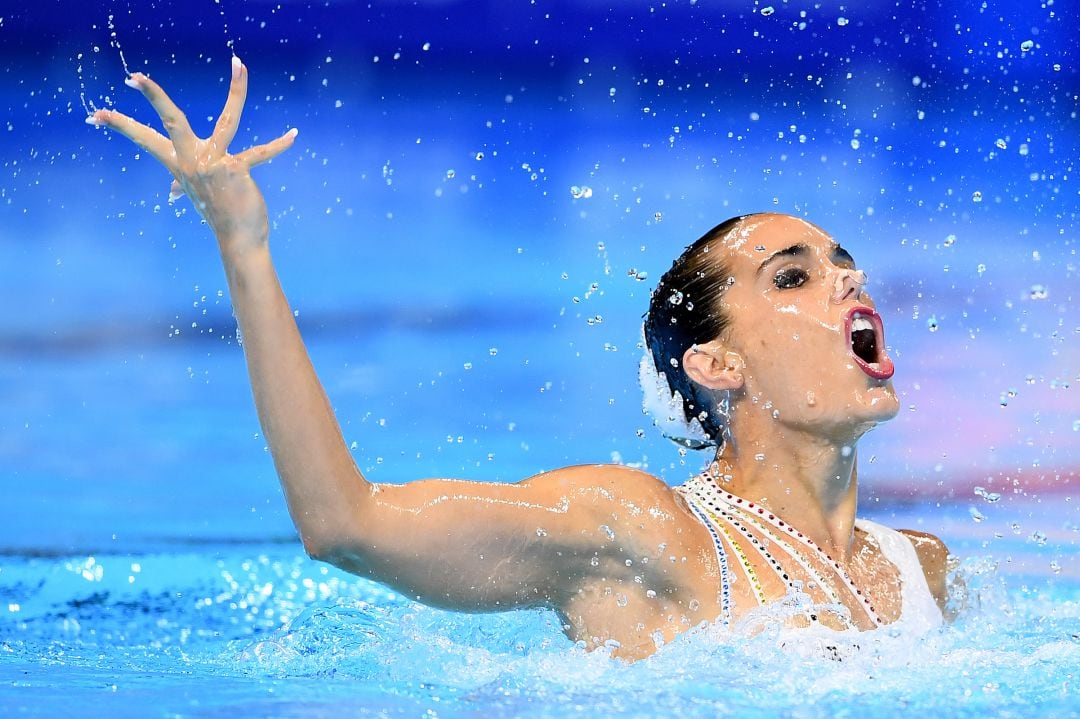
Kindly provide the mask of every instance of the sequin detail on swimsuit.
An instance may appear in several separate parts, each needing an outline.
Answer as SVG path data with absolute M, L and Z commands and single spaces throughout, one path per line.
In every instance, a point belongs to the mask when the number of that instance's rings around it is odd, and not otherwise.
M 730 585 L 731 581 L 726 552 L 713 524 L 693 500 L 683 493 L 691 510 L 708 530 L 712 538 L 720 569 L 720 590 L 721 620 L 724 628 L 730 628 L 732 623 L 731 596 Z M 680 486 L 676 491 L 682 490 Z
M 832 568 L 837 576 L 862 606 L 868 617 L 875 626 L 880 627 L 885 623 L 876 612 L 870 600 L 846 573 L 840 563 L 834 560 L 815 542 L 768 510 L 718 487 L 709 474 L 704 473 L 694 477 L 677 489 L 695 509 L 697 514 L 711 520 L 704 524 L 716 523 L 720 520 L 730 523 L 733 514 L 752 517 L 760 522 L 766 522 L 780 532 L 813 552 L 828 566 Z M 779 542 L 793 558 L 797 558 L 801 552 L 785 540 Z M 765 551 L 765 556 L 774 569 L 786 582 L 786 573 L 777 569 L 780 564 Z M 808 572 L 812 578 L 824 580 L 818 572 Z M 836 594 L 825 589 L 830 585 L 822 580 L 823 590 L 830 594 Z M 716 543 L 718 534 L 709 527 Z M 779 538 L 769 532 L 774 541 Z M 803 562 L 798 563 L 805 568 Z
M 751 563 L 740 545 L 736 542 L 727 529 L 722 524 L 716 523 L 716 528 L 723 534 L 729 545 L 734 551 L 739 559 L 746 577 L 747 577 L 759 606 L 766 604 L 767 600 L 765 596 L 764 591 Z

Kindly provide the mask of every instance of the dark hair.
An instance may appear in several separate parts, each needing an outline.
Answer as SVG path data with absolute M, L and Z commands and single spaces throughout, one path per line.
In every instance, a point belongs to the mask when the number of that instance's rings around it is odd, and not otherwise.
M 722 442 L 724 428 L 721 419 L 713 414 L 711 397 L 708 390 L 691 381 L 681 366 L 686 350 L 696 344 L 704 344 L 720 336 L 729 325 L 729 317 L 722 311 L 720 299 L 729 282 L 730 269 L 721 252 L 711 253 L 713 241 L 729 232 L 750 215 L 730 218 L 708 231 L 685 250 L 662 277 L 652 295 L 644 323 L 646 343 L 658 372 L 665 376 L 672 394 L 678 392 L 682 398 L 685 420 L 697 418 L 708 436 L 717 443 Z

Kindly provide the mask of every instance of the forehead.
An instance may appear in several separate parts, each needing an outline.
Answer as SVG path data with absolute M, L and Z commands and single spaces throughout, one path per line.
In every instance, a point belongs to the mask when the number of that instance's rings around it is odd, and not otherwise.
M 776 252 L 798 244 L 830 251 L 835 245 L 834 240 L 820 228 L 801 218 L 778 214 L 753 215 L 741 222 L 720 240 L 733 258 L 739 258 L 757 265 Z

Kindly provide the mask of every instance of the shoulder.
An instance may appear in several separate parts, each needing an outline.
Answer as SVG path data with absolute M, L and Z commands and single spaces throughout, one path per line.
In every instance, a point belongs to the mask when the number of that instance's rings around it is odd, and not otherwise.
M 619 465 L 578 465 L 538 474 L 524 481 L 533 492 L 546 497 L 548 501 L 566 506 L 579 522 L 598 522 L 610 527 L 621 526 L 640 538 L 669 536 L 682 533 L 691 517 L 685 502 L 675 489 L 658 477 L 647 472 Z
M 903 529 L 897 530 L 911 541 L 927 579 L 930 591 L 939 605 L 943 610 L 947 600 L 947 589 L 946 580 L 948 568 L 949 550 L 943 541 L 934 535 L 914 530 Z
M 527 479 L 522 483 L 534 488 L 561 492 L 581 498 L 592 498 L 599 504 L 630 501 L 675 502 L 676 497 L 672 487 L 656 476 L 644 471 L 620 465 L 577 465 L 544 472 Z

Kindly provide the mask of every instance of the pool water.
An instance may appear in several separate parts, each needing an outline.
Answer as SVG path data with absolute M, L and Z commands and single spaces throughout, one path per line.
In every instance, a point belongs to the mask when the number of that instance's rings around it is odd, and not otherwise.
M 955 532 L 946 538 L 965 559 L 958 571 L 967 587 L 956 622 L 924 638 L 891 635 L 887 629 L 858 636 L 859 647 L 838 663 L 771 633 L 725 643 L 703 628 L 679 639 L 647 660 L 631 665 L 576 647 L 560 633 L 554 614 L 541 610 L 485 615 L 458 614 L 431 609 L 306 558 L 295 542 L 160 547 L 156 552 L 75 553 L 4 556 L 0 575 L 0 599 L 9 605 L 8 619 L 0 627 L 0 677 L 8 716 L 58 716 L 78 707 L 80 716 L 328 716 L 342 712 L 360 716 L 831 716 L 863 714 L 878 716 L 1075 716 L 1080 708 L 1076 673 L 1080 658 L 1080 572 L 1073 561 L 1080 525 L 1076 504 L 1055 496 L 1042 502 L 1004 500 L 981 524 L 971 522 L 969 506 L 945 506 L 934 518 Z M 1024 537 L 1011 527 L 1036 518 L 1047 539 Z M 894 514 L 884 510 L 876 515 L 886 521 Z

